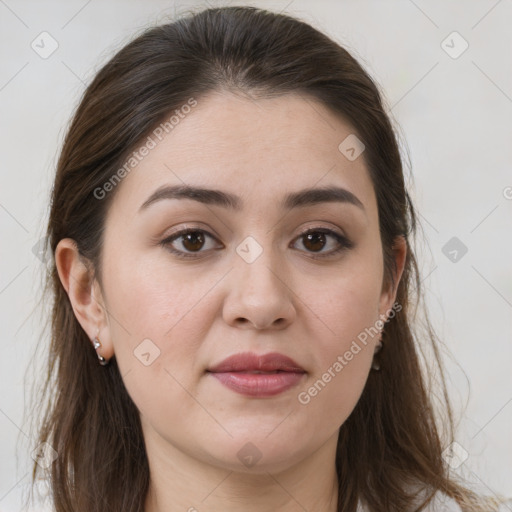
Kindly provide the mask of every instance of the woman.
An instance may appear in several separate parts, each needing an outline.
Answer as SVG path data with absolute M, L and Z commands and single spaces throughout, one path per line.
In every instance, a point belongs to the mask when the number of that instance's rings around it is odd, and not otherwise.
M 57 168 L 47 235 L 54 256 L 47 289 L 54 297 L 47 394 L 50 399 L 40 429 L 39 440 L 52 450 L 49 464 L 34 464 L 34 479 L 47 466 L 56 512 L 143 511 L 329 511 L 496 510 L 494 500 L 480 499 L 449 473 L 455 456 L 451 409 L 446 401 L 446 440 L 442 439 L 432 406 L 429 376 L 421 364 L 417 343 L 426 338 L 436 357 L 427 364 L 442 367 L 432 329 L 421 335 L 413 332 L 412 315 L 422 291 L 412 244 L 416 225 L 414 209 L 406 190 L 397 140 L 375 84 L 349 53 L 322 33 L 294 18 L 250 7 L 213 8 L 149 30 L 122 49 L 100 70 L 82 99 L 67 134 Z M 440 393 L 447 399 L 443 379 Z

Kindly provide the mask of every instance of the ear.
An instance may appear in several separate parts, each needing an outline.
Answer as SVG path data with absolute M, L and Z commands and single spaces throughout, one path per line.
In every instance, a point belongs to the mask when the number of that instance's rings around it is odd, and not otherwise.
M 379 311 L 380 315 L 388 316 L 387 313 L 392 307 L 395 301 L 398 287 L 404 269 L 407 252 L 407 242 L 404 236 L 400 235 L 395 238 L 392 248 L 393 256 L 395 263 L 395 268 L 393 272 L 394 283 L 390 280 L 384 279 L 384 282 L 379 305 Z
M 64 238 L 58 244 L 55 251 L 55 261 L 60 280 L 67 293 L 76 318 L 90 339 L 93 347 L 92 341 L 97 335 L 101 344 L 98 353 L 108 360 L 114 355 L 110 334 L 107 312 L 99 283 L 92 277 L 92 273 L 84 258 L 79 252 L 75 241 L 69 238 Z

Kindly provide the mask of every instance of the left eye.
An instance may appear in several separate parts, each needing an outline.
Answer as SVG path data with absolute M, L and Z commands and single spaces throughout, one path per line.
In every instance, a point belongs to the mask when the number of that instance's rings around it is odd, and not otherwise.
M 352 248 L 353 244 L 346 237 L 326 228 L 315 228 L 304 232 L 299 236 L 297 240 L 303 240 L 302 244 L 311 252 L 320 254 L 317 256 L 311 256 L 314 258 L 320 258 L 332 256 L 346 249 Z M 334 240 L 334 246 L 333 250 L 320 252 L 327 245 L 326 240 L 329 237 Z

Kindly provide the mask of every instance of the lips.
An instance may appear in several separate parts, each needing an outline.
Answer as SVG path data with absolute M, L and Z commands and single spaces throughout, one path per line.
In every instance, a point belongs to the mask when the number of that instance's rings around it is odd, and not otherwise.
M 253 353 L 241 353 L 229 357 L 220 363 L 207 370 L 208 373 L 232 391 L 251 397 L 270 397 L 284 392 L 299 383 L 306 376 L 306 371 L 292 359 L 279 353 L 271 353 L 260 356 Z
M 233 355 L 227 358 L 220 363 L 208 369 L 209 372 L 216 373 L 236 372 L 253 373 L 289 372 L 300 373 L 305 373 L 305 370 L 292 359 L 280 353 L 270 353 L 259 356 L 256 354 L 247 352 Z

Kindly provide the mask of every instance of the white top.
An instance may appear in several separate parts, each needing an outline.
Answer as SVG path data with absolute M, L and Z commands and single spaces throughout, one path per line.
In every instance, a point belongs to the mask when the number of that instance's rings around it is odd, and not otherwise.
M 440 491 L 438 491 L 432 500 L 422 512 L 463 512 L 461 508 L 456 501 Z M 37 505 L 38 505 L 37 509 L 29 509 L 28 512 L 55 512 L 55 510 L 50 502 L 48 494 L 42 493 L 44 500 L 38 501 Z M 512 509 L 512 498 L 501 505 L 495 512 L 510 512 Z M 359 503 L 357 508 L 357 512 L 368 512 L 366 508 L 365 508 Z
M 462 510 L 458 504 L 454 499 L 449 497 L 443 493 L 438 491 L 432 500 L 427 506 L 424 510 L 424 512 L 462 512 Z M 368 512 L 367 508 L 360 503 L 358 505 L 357 512 Z
M 461 507 L 456 501 L 440 491 L 438 491 L 430 502 L 422 512 L 463 512 Z M 510 512 L 512 509 L 512 499 L 509 499 L 498 508 L 495 512 Z M 357 512 L 368 512 L 360 503 L 357 508 Z
M 458 503 L 452 498 L 449 497 L 445 494 L 439 491 L 438 491 L 432 500 L 425 509 L 425 512 L 462 512 L 462 510 Z

